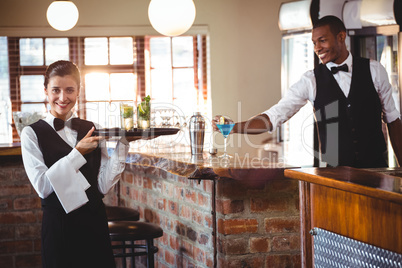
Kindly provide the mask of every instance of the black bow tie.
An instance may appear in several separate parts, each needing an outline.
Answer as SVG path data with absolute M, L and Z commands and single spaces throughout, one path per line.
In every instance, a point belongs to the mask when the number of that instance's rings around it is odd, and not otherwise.
M 331 71 L 334 75 L 335 74 L 340 71 L 348 72 L 348 68 L 347 64 L 343 64 L 343 65 L 335 67 L 331 67 Z
M 55 130 L 58 131 L 64 128 L 65 124 L 66 125 L 73 129 L 78 131 L 79 125 L 79 118 L 73 118 L 65 123 L 65 121 L 61 119 L 57 118 L 55 118 L 53 122 Z

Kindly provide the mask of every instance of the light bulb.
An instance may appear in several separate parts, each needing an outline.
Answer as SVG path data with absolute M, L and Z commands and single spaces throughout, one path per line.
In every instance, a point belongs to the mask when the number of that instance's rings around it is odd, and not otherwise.
M 53 1 L 49 6 L 47 10 L 47 19 L 50 25 L 55 29 L 61 31 L 66 31 L 72 29 L 76 24 L 78 20 L 79 14 L 78 9 L 72 1 Z
M 195 6 L 193 0 L 151 0 L 148 10 L 148 14 L 150 22 L 154 29 L 160 33 L 167 36 L 176 36 L 181 34 L 187 31 L 192 25 L 195 19 L 196 13 Z

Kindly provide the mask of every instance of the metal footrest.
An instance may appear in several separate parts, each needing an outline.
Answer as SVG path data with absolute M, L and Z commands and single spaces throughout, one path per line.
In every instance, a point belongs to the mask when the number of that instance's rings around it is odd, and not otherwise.
M 124 244 L 112 244 L 112 249 L 117 250 L 115 251 L 114 252 L 114 257 L 123 258 L 127 257 L 146 256 L 149 254 L 154 254 L 158 252 L 158 248 L 152 245 L 147 246 L 147 245 L 138 244 L 134 244 L 132 241 L 131 244 L 127 244 L 123 241 Z M 140 249 L 140 251 L 137 250 Z

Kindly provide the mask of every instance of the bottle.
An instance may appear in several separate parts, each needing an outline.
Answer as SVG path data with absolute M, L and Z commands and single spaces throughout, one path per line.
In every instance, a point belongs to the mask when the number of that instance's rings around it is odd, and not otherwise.
M 190 140 L 191 154 L 194 155 L 202 155 L 203 151 L 204 138 L 205 130 L 205 121 L 203 117 L 200 112 L 194 112 L 192 117 L 190 118 L 189 127 Z

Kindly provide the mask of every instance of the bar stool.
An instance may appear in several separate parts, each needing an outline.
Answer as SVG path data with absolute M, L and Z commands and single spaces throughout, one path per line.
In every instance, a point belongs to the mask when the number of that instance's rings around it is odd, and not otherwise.
M 105 205 L 107 218 L 108 221 L 122 221 L 120 220 L 129 221 L 138 221 L 140 217 L 139 213 L 137 210 L 130 208 L 126 207 L 114 206 Z
M 136 210 L 131 208 L 125 207 L 115 206 L 105 205 L 106 213 L 108 222 L 111 221 L 120 221 L 124 220 L 129 221 L 138 221 L 139 219 L 139 212 Z M 126 260 L 127 259 L 123 258 L 122 262 L 124 266 L 125 268 L 126 266 Z M 135 267 L 135 264 L 132 264 L 132 267 Z M 113 244 L 112 242 L 112 246 L 113 248 Z M 121 242 L 124 243 L 126 242 Z
M 163 236 L 163 230 L 158 225 L 146 222 L 130 221 L 109 221 L 108 224 L 111 241 L 118 241 L 122 243 L 118 244 L 112 244 L 112 249 L 121 249 L 121 253 L 114 253 L 114 258 L 123 258 L 123 266 L 126 267 L 126 258 L 131 258 L 132 267 L 135 268 L 135 262 L 134 258 L 137 256 L 147 256 L 147 268 L 154 268 L 154 254 L 158 252 L 158 248 L 154 246 L 153 239 Z M 145 239 L 145 244 L 136 244 L 135 241 L 140 241 Z M 144 249 L 139 251 L 134 249 Z M 129 252 L 125 249 L 131 249 Z M 125 243 L 129 241 L 129 244 Z

